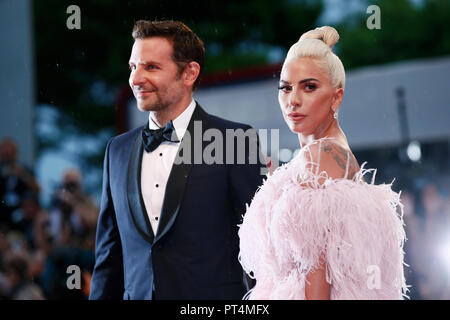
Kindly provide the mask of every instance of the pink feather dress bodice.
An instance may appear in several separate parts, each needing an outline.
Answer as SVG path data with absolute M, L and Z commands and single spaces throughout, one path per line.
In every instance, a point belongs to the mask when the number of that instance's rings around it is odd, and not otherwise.
M 400 201 L 400 194 L 393 191 L 390 184 L 374 184 L 375 170 L 362 167 L 353 178 L 331 179 L 326 173 L 312 170 L 304 154 L 313 143 L 322 143 L 322 139 L 316 140 L 306 146 L 288 163 L 276 169 L 264 182 L 255 195 L 245 215 L 239 230 L 240 244 L 239 259 L 245 271 L 256 279 L 256 286 L 244 297 L 251 299 L 305 299 L 305 286 L 308 273 L 317 269 L 321 258 L 326 261 L 326 277 L 331 289 L 330 295 L 331 299 L 401 299 L 406 296 L 407 287 L 404 278 L 403 245 L 406 238 L 402 218 L 403 207 Z M 362 177 L 368 173 L 372 173 L 372 183 L 366 183 Z

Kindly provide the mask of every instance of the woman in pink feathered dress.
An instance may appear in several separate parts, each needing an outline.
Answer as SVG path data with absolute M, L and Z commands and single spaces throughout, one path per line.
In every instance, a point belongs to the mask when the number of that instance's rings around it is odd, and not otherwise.
M 345 72 L 341 61 L 331 50 L 339 38 L 337 31 L 330 27 L 322 27 L 305 33 L 289 50 L 280 75 L 279 101 L 284 119 L 291 130 L 298 135 L 301 151 L 288 163 L 276 169 L 257 191 L 247 211 L 239 231 L 240 241 L 240 261 L 245 271 L 256 280 L 256 286 L 244 297 L 251 299 L 401 299 L 406 296 L 407 289 L 404 278 L 403 247 L 405 238 L 399 194 L 393 191 L 390 184 L 374 185 L 375 170 L 367 170 L 359 166 L 338 123 L 337 115 L 343 96 L 345 84 Z M 363 175 L 372 175 L 370 184 L 364 180 Z

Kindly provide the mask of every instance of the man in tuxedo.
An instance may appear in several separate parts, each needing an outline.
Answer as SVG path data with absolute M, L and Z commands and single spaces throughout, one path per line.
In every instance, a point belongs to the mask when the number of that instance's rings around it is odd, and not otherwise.
M 105 154 L 102 196 L 96 239 L 96 261 L 92 279 L 90 299 L 241 299 L 248 288 L 238 259 L 239 249 L 238 228 L 246 208 L 263 179 L 261 161 L 251 161 L 260 156 L 257 136 L 250 126 L 222 119 L 207 113 L 193 98 L 193 92 L 198 83 L 204 59 L 204 44 L 184 23 L 173 21 L 140 21 L 136 22 L 133 31 L 134 43 L 129 63 L 131 71 L 129 81 L 140 110 L 149 112 L 149 122 L 145 125 L 113 138 L 108 143 Z M 243 144 L 225 144 L 217 134 L 224 136 L 232 132 L 249 132 Z M 211 148 L 202 134 L 207 130 L 213 130 L 215 147 Z M 212 155 L 215 161 L 203 161 L 206 155 Z M 231 140 L 238 141 L 238 134 Z

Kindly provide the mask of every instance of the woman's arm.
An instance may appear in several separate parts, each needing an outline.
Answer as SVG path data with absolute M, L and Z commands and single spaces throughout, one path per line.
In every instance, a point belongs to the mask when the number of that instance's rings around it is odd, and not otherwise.
M 325 171 L 328 177 L 334 179 L 342 178 L 346 176 L 351 179 L 354 175 L 358 168 L 358 164 L 353 156 L 350 157 L 350 150 L 349 152 L 335 143 L 329 141 L 325 141 L 319 144 L 313 145 L 310 148 L 311 153 L 307 153 L 307 160 L 314 164 L 311 169 L 313 170 L 318 169 L 318 173 Z M 308 300 L 330 300 L 330 285 L 326 280 L 326 259 L 322 256 L 319 262 L 319 268 L 308 274 L 306 278 L 307 282 L 305 288 L 305 298 Z M 325 180 L 320 178 L 319 183 L 322 184 Z
M 321 267 L 312 272 L 308 273 L 306 278 L 305 295 L 306 300 L 330 300 L 330 284 L 326 280 L 326 267 L 324 259 L 321 259 L 320 264 Z

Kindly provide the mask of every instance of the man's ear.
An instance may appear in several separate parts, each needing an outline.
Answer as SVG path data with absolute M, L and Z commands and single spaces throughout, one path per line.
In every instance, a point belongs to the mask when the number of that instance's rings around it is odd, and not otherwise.
M 186 66 L 183 72 L 183 79 L 184 83 L 188 86 L 193 86 L 200 73 L 200 65 L 196 62 L 194 61 L 190 61 Z

